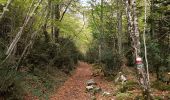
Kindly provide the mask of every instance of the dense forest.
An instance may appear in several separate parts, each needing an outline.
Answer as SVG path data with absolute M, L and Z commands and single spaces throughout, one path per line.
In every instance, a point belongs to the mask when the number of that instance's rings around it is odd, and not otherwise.
M 85 100 L 170 100 L 170 0 L 0 0 L 0 99 L 5 100 Z M 101 99 L 98 96 L 94 98 L 96 91 L 91 98 L 87 99 L 83 98 L 79 99 L 74 99 L 70 97 L 70 99 L 51 99 L 51 95 L 63 85 L 71 77 L 83 66 L 84 66 L 85 71 L 79 74 L 85 74 L 88 66 L 92 67 L 92 77 L 102 77 L 105 81 L 110 82 L 116 92 L 112 93 L 103 92 L 103 93 L 112 95 L 107 99 Z M 119 82 L 115 81 L 120 78 Z M 85 62 L 89 65 L 84 64 Z

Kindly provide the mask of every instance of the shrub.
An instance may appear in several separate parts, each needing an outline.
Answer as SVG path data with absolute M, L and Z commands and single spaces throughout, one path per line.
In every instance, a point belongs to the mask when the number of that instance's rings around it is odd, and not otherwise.
M 28 65 L 33 64 L 34 66 L 38 66 L 42 68 L 47 68 L 43 66 L 47 66 L 48 65 L 56 67 L 60 69 L 62 69 L 67 73 L 72 70 L 74 69 L 75 64 L 77 64 L 79 59 L 83 59 L 83 57 L 82 55 L 76 47 L 72 41 L 66 38 L 60 38 L 57 44 L 49 43 L 47 43 L 41 40 L 41 39 L 36 41 L 34 47 L 34 48 L 28 56 L 26 60 L 23 64 L 25 64 L 24 63 Z

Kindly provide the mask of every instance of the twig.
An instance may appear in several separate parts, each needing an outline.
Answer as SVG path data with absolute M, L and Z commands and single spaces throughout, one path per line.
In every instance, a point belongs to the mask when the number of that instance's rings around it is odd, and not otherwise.
M 7 12 L 9 7 L 13 0 L 8 0 L 6 5 L 3 9 L 3 11 L 0 17 L 0 21 L 1 21 L 5 14 L 5 12 Z
M 69 7 L 73 0 L 70 0 L 70 1 L 66 7 L 59 21 L 61 22 L 64 16 L 67 11 L 68 7 Z

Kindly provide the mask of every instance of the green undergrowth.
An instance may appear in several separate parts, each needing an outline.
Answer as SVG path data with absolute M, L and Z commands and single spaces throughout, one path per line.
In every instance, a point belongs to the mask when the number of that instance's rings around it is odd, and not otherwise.
M 47 74 L 46 70 L 38 69 L 40 68 L 36 68 L 35 67 L 34 72 L 30 73 L 31 72 L 21 72 L 23 71 L 18 72 L 13 70 L 7 72 L 6 75 L 9 77 L 5 77 L 5 81 L 0 80 L 1 84 L 2 89 L 1 87 L 0 89 L 1 95 L 6 100 L 22 100 L 28 96 L 36 97 L 43 100 L 48 100 L 49 98 L 49 97 L 53 91 L 63 84 L 65 80 L 66 80 L 68 75 L 67 75 L 63 72 L 55 68 L 51 69 Z M 5 72 L 5 70 L 0 70 L 3 72 L 1 74 Z M 5 75 L 0 75 L 0 76 L 4 76 Z M 2 77 L 1 78 L 2 80 Z
M 128 93 L 118 93 L 116 96 L 116 100 L 133 100 L 132 94 Z
M 33 49 L 30 50 L 21 61 L 19 64 L 18 62 L 22 54 L 23 48 L 20 47 L 26 47 L 21 43 L 19 44 L 20 48 L 21 49 L 17 50 L 15 55 L 10 57 L 3 65 L 0 65 L 0 100 L 2 96 L 5 100 L 11 99 L 22 100 L 24 99 L 22 98 L 26 98 L 31 96 L 42 99 L 48 99 L 51 93 L 60 86 L 62 85 L 69 75 L 71 75 L 72 71 L 77 67 L 74 67 L 78 64 L 78 60 L 83 59 L 83 57 L 81 53 L 74 43 L 74 41 L 68 38 L 59 38 L 57 42 L 58 43 L 47 42 L 43 40 L 45 39 L 38 37 L 34 42 Z M 0 44 L 0 63 L 6 58 L 5 53 L 6 51 L 4 46 Z M 16 71 L 16 65 L 18 65 L 18 71 Z
M 138 87 L 140 87 L 137 82 L 132 81 L 128 81 L 122 85 L 118 86 L 120 87 L 118 91 L 122 93 L 124 93 L 128 91 L 132 91 L 136 89 L 141 89 Z M 120 84 L 121 84 L 121 83 L 120 82 Z
M 153 88 L 158 89 L 156 90 L 166 91 L 170 91 L 170 85 L 159 81 L 156 81 L 152 83 L 151 86 Z

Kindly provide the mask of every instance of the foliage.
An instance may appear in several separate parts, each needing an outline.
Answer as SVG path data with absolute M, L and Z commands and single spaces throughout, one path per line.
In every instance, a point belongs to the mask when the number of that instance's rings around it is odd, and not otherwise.
M 112 15 L 118 14 L 117 13 L 117 10 L 116 1 L 108 1 L 110 2 L 102 1 L 104 2 L 103 4 L 100 2 L 91 1 L 90 3 L 92 8 L 88 12 L 89 14 L 88 15 L 89 27 L 91 28 L 91 32 L 93 37 L 93 41 L 91 41 L 91 45 L 90 45 L 88 50 L 86 53 L 86 57 L 89 62 L 97 63 L 101 64 L 104 72 L 105 76 L 111 76 L 113 75 L 113 71 L 115 72 L 119 70 L 122 64 L 122 60 L 124 52 L 125 49 L 122 49 L 122 54 L 119 53 L 118 46 L 119 48 L 118 41 L 118 36 L 117 21 L 117 17 Z M 122 38 L 122 45 L 123 43 L 126 44 L 127 40 L 128 42 L 127 38 L 123 38 L 123 36 L 127 36 L 125 34 L 121 34 Z M 127 31 L 123 29 L 122 28 L 122 33 Z M 127 20 L 126 19 L 122 18 L 123 22 Z M 123 26 L 126 26 L 126 23 L 123 23 Z
M 163 78 L 161 76 L 162 73 L 161 70 L 164 70 L 161 68 L 163 68 L 167 69 L 162 72 L 164 73 L 165 73 L 169 71 L 169 63 L 170 63 L 168 59 L 170 53 L 169 48 L 169 42 L 168 44 L 169 39 L 167 38 L 169 38 L 168 33 L 169 35 L 169 24 L 170 26 L 169 20 L 168 9 L 168 5 L 167 0 L 161 1 L 163 0 L 157 1 L 151 0 L 150 13 L 148 17 L 148 25 L 150 25 L 147 31 L 148 31 L 147 38 L 148 36 L 147 41 L 148 58 L 150 69 L 150 70 L 156 72 L 157 76 L 157 79 L 161 80 L 159 79 Z
M 38 7 L 32 16 L 30 12 L 32 12 L 35 5 L 37 5 L 38 1 L 32 2 L 32 0 L 13 0 L 4 16 L 0 22 L 0 64 L 5 61 L 2 66 L 1 64 L 0 71 L 1 71 L 0 76 L 0 94 L 4 92 L 11 93 L 7 95 L 7 99 L 14 96 L 14 98 L 21 95 L 21 97 L 29 92 L 34 95 L 42 99 L 48 99 L 49 94 L 55 86 L 59 86 L 63 83 L 69 73 L 74 70 L 75 67 L 79 60 L 83 60 L 83 55 L 82 53 L 88 43 L 87 39 L 84 37 L 90 37 L 83 34 L 88 31 L 83 26 L 81 21 L 76 19 L 78 18 L 75 13 L 71 12 L 71 7 L 69 12 L 66 12 L 62 21 L 58 19 L 51 18 L 51 12 L 54 10 L 49 7 L 50 2 L 47 0 L 43 0 Z M 31 16 L 30 20 L 24 29 L 19 41 L 15 47 L 15 49 L 12 53 L 8 59 L 4 60 L 6 57 L 5 53 L 11 43 L 16 36 L 23 25 L 26 19 Z M 52 4 L 57 5 L 61 5 L 62 9 L 58 9 L 61 15 L 66 7 L 62 5 L 67 5 L 68 0 L 52 0 Z M 59 28 L 59 37 L 53 38 L 52 28 Z M 3 12 L 3 8 L 6 4 L 8 0 L 0 0 L 0 12 Z M 75 0 L 71 5 L 78 4 Z M 83 48 L 77 48 L 84 43 Z M 14 90 L 9 89 L 11 86 Z M 81 41 L 86 41 L 86 44 Z M 33 43 L 30 46 L 29 43 Z M 58 78 L 59 80 L 55 79 Z
M 100 2 L 95 0 L 89 1 L 89 5 L 81 6 L 80 1 L 78 0 L 74 0 L 69 4 L 70 0 L 43 0 L 32 15 L 33 8 L 37 5 L 38 1 L 31 2 L 35 0 L 13 0 L 9 7 L 5 9 L 4 8 L 8 2 L 5 0 L 0 0 L 0 13 L 6 11 L 2 19 L 0 19 L 0 62 L 5 61 L 0 67 L 0 93 L 9 93 L 15 97 L 27 89 L 28 90 L 37 96 L 46 98 L 47 100 L 48 95 L 44 94 L 42 89 L 44 88 L 51 91 L 55 82 L 53 78 L 56 75 L 50 75 L 51 70 L 55 70 L 57 73 L 62 71 L 68 75 L 74 69 L 79 60 L 84 60 L 84 56 L 86 56 L 86 60 L 90 63 L 94 63 L 101 67 L 99 69 L 106 76 L 115 76 L 121 69 L 123 65 L 134 66 L 134 58 L 133 49 L 131 49 L 131 40 L 128 34 L 128 24 L 125 11 L 124 2 L 123 0 L 101 0 Z M 170 65 L 169 26 L 170 28 L 169 4 L 168 0 L 150 0 L 151 4 L 147 9 L 147 17 L 146 38 L 148 54 L 149 70 L 157 74 L 157 79 L 167 82 L 166 75 L 165 75 L 170 69 Z M 142 0 L 137 0 L 137 14 L 140 33 L 143 33 L 144 21 L 144 4 Z M 23 28 L 22 33 L 12 52 L 8 57 L 5 53 L 9 46 L 13 44 L 13 39 L 22 31 L 19 31 Z M 134 82 L 128 81 L 125 87 L 123 85 L 123 91 L 131 90 L 138 85 Z M 157 87 L 160 83 L 154 83 L 152 86 L 161 90 L 169 90 L 168 86 Z M 130 94 L 122 93 L 117 95 L 117 99 L 129 98 Z M 24 23 L 28 17 L 31 17 L 27 25 Z M 144 59 L 144 48 L 142 45 L 142 56 Z M 123 60 L 125 59 L 129 60 L 125 63 Z M 36 85 L 35 88 L 31 85 Z M 28 78 L 29 80 L 23 81 Z M 23 69 L 25 73 L 22 73 Z M 13 90 L 10 90 L 12 86 Z
M 116 100 L 132 100 L 133 99 L 132 94 L 128 93 L 118 93 L 116 96 Z
M 159 81 L 155 81 L 154 83 L 153 81 L 152 87 L 159 90 L 164 91 L 170 91 L 170 86 L 169 85 Z
M 78 60 L 81 56 L 81 54 L 77 49 L 76 51 L 76 47 L 73 42 L 72 42 L 68 39 L 61 38 L 60 40 L 59 38 L 59 41 L 57 45 L 50 43 L 45 43 L 45 41 L 37 40 L 35 43 L 36 49 L 33 49 L 31 54 L 27 56 L 29 57 L 27 58 L 25 63 L 29 65 L 29 64 L 33 64 L 33 66 L 39 66 L 44 65 L 42 66 L 50 64 L 52 66 L 58 66 L 56 67 L 61 68 L 65 66 L 65 67 L 69 67 L 70 65 L 70 68 L 65 68 L 63 69 L 71 70 L 74 65 L 75 64 L 76 64 Z M 69 48 L 65 48 L 67 47 L 69 46 Z
M 131 81 L 130 80 L 126 82 L 125 86 L 126 86 L 128 91 L 134 90 L 135 89 L 139 89 L 140 86 L 139 85 L 137 82 Z

